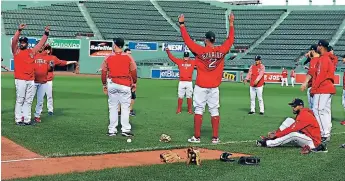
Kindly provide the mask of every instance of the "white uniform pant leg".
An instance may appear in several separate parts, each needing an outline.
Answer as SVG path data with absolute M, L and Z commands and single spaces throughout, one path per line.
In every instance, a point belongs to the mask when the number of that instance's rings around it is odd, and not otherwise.
M 187 98 L 192 98 L 193 96 L 193 85 L 192 81 L 188 82 L 186 84 L 186 98 L 189 99 Z
M 53 81 L 48 81 L 47 84 L 46 92 L 47 98 L 47 106 L 48 112 L 53 112 L 53 91 L 52 93 L 53 89 Z
M 26 80 L 23 80 L 15 79 L 16 96 L 15 111 L 15 121 L 17 122 L 21 122 L 22 113 L 22 109 L 24 102 L 26 93 L 26 89 L 27 85 L 25 81 Z
M 313 109 L 313 103 L 314 105 L 313 101 L 313 97 L 311 97 L 310 92 L 311 88 L 310 86 L 307 90 L 307 94 L 309 107 L 312 111 Z
M 264 108 L 263 93 L 263 86 L 259 87 L 256 87 L 256 92 L 258 99 L 260 110 L 260 112 L 264 113 Z
M 295 83 L 295 78 L 293 77 L 291 77 L 291 82 L 293 88 Z
M 193 105 L 195 109 L 195 114 L 203 115 L 207 101 L 207 93 L 208 89 L 199 87 L 200 86 L 195 85 L 194 92 L 193 101 Z
M 345 90 L 343 90 L 342 100 L 342 104 L 345 112 Z
M 300 146 L 302 147 L 306 145 L 308 145 L 311 149 L 315 148 L 315 146 L 312 139 L 309 137 L 301 133 L 296 132 L 292 132 L 292 133 L 286 135 L 282 137 L 274 139 L 275 140 L 268 140 L 266 141 L 267 147 L 275 147 L 283 145 L 291 142 L 295 143 Z
M 321 131 L 321 137 L 329 137 L 330 135 L 331 130 L 332 126 L 331 117 L 331 103 L 332 95 L 330 94 L 315 94 L 313 100 L 313 112 L 319 124 Z
M 179 81 L 178 88 L 178 98 L 183 99 L 186 93 L 186 82 L 184 81 Z
M 43 109 L 44 98 L 48 84 L 46 83 L 42 84 L 38 83 L 35 84 L 36 89 L 36 93 L 37 101 L 35 111 L 35 115 L 33 116 L 37 117 L 40 117 L 41 114 Z
M 26 92 L 23 106 L 22 110 L 23 110 L 24 121 L 25 123 L 29 123 L 31 120 L 31 109 L 33 100 L 35 95 L 36 89 L 35 85 L 33 80 L 31 81 L 26 81 Z
M 219 89 L 218 87 L 216 88 L 209 88 L 207 92 L 207 103 L 209 110 L 210 113 L 212 117 L 217 116 L 219 116 L 219 109 L 220 105 L 219 100 Z
M 255 104 L 256 92 L 255 87 L 251 87 L 250 85 L 249 89 L 250 87 L 250 110 L 251 112 L 255 112 Z
M 295 121 L 293 118 L 286 118 L 283 122 L 279 128 L 280 131 L 282 131 L 287 128 L 291 126 Z
M 121 124 L 122 126 L 121 131 L 124 132 L 130 132 L 131 130 L 131 125 L 129 121 L 130 110 L 131 98 L 131 88 L 126 86 L 120 86 L 122 87 L 120 92 L 119 93 L 119 100 L 121 107 Z

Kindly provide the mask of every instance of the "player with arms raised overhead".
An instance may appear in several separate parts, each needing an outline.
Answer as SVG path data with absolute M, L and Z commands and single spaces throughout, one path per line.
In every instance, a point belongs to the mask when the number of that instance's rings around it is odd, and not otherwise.
M 188 142 L 195 143 L 200 143 L 201 128 L 202 122 L 202 116 L 205 109 L 206 104 L 208 105 L 211 116 L 211 120 L 213 132 L 212 143 L 219 143 L 219 137 L 218 132 L 220 119 L 219 114 L 219 88 L 218 88 L 221 83 L 224 66 L 224 57 L 229 51 L 234 41 L 234 14 L 229 15 L 229 23 L 230 27 L 229 34 L 227 38 L 224 43 L 220 46 L 215 46 L 215 34 L 210 31 L 205 34 L 205 46 L 198 45 L 191 39 L 186 29 L 184 22 L 184 16 L 185 15 L 181 14 L 178 19 L 180 25 L 180 29 L 182 37 L 185 43 L 191 51 L 195 56 L 196 63 L 197 69 L 197 73 L 196 84 L 194 90 L 193 103 L 195 108 L 194 123 L 194 136 L 188 140 Z
M 286 86 L 288 86 L 288 81 L 287 77 L 288 75 L 288 71 L 284 68 L 283 67 L 282 74 L 282 79 L 281 86 L 283 87 L 285 81 Z
M 192 60 L 190 60 L 188 52 L 184 52 L 184 57 L 183 59 L 179 59 L 173 56 L 170 51 L 169 48 L 165 48 L 166 51 L 170 60 L 172 60 L 174 63 L 178 65 L 180 78 L 178 89 L 178 105 L 177 109 L 176 114 L 180 114 L 182 110 L 182 105 L 184 96 L 186 95 L 188 108 L 188 113 L 193 114 L 192 107 L 192 100 L 193 90 L 192 77 L 195 64 L 196 61 Z

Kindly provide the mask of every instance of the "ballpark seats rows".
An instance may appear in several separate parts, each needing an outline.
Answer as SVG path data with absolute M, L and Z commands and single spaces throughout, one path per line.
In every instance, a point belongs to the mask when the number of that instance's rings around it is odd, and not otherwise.
M 163 16 L 150 1 L 85 1 L 84 5 L 91 18 L 103 37 L 107 39 L 113 38 L 115 34 L 119 34 L 127 40 L 162 42 L 182 42 L 180 32 L 165 18 L 170 18 L 177 26 L 177 18 L 179 14 L 185 14 L 186 24 L 188 31 L 193 39 L 202 39 L 207 31 L 212 31 L 216 33 L 217 43 L 223 42 L 227 35 L 226 8 L 217 7 L 207 3 L 196 1 L 181 1 L 177 2 L 171 1 L 155 1 L 167 16 Z M 345 11 L 292 11 L 261 43 L 239 60 L 226 61 L 226 65 L 245 65 L 252 64 L 254 55 L 261 55 L 266 66 L 284 66 L 293 67 L 300 56 L 314 43 L 321 39 L 331 40 L 339 28 L 345 17 Z M 53 4 L 51 6 L 28 8 L 17 10 L 2 11 L 2 16 L 6 34 L 13 35 L 20 23 L 25 23 L 29 25 L 24 33 L 25 36 L 41 36 L 44 25 L 51 24 L 51 37 L 68 38 L 75 38 L 77 33 L 93 33 L 78 6 L 78 2 L 69 3 Z M 235 24 L 235 40 L 234 47 L 244 47 L 249 48 L 272 27 L 288 11 L 284 9 L 269 9 L 267 10 L 233 10 L 236 17 Z M 335 51 L 338 56 L 345 54 L 345 33 L 334 46 Z M 167 62 L 166 57 L 152 62 Z

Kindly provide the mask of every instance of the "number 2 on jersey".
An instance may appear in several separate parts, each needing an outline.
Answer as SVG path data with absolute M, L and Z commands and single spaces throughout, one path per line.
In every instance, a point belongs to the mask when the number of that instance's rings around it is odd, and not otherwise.
M 215 59 L 210 59 L 209 68 L 215 68 L 216 67 L 215 63 L 217 62 L 217 59 L 213 58 Z

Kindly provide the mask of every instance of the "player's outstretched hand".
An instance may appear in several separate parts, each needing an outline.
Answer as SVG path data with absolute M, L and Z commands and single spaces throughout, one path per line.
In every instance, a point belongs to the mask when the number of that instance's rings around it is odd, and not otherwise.
M 234 18 L 235 18 L 233 13 L 231 13 L 228 18 L 229 18 L 230 25 L 231 24 L 234 22 Z
M 166 46 L 165 51 L 169 51 L 169 48 L 167 47 Z
M 254 85 L 256 86 L 257 85 L 259 81 L 257 80 L 255 80 Z
M 45 28 L 45 32 L 49 32 L 50 30 L 50 26 L 48 24 Z
M 243 83 L 246 84 L 247 82 L 246 78 L 245 80 L 244 78 Z
M 103 86 L 103 91 L 105 95 L 108 95 L 108 91 L 107 86 Z
M 300 90 L 303 91 L 305 91 L 307 87 L 307 84 L 305 83 L 304 82 L 301 86 Z
M 23 30 L 26 26 L 26 24 L 20 24 L 18 28 L 21 30 Z
M 273 139 L 277 136 L 276 135 L 275 132 L 269 132 L 268 134 L 268 138 Z
M 181 25 L 182 22 L 183 24 L 185 20 L 184 19 L 184 15 L 182 13 L 180 16 L 179 14 L 178 21 Z

